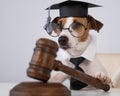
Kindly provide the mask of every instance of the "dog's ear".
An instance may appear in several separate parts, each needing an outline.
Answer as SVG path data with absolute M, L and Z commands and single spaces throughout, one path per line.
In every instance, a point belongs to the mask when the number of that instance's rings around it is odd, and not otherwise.
M 51 25 L 52 23 L 52 28 L 57 35 L 59 35 L 60 31 L 58 29 L 58 22 L 60 18 L 61 17 L 57 17 L 53 19 Z
M 59 19 L 61 18 L 59 17 L 55 17 L 52 21 L 52 23 L 56 23 L 57 24 Z
M 88 15 L 88 21 L 90 24 L 90 29 L 93 29 L 97 31 L 98 33 L 101 28 L 102 28 L 103 24 L 99 21 L 93 18 L 92 16 Z

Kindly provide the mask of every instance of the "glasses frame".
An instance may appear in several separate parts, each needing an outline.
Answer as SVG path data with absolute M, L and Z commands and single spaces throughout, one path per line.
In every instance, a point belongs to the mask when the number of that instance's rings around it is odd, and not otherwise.
M 81 36 L 77 36 L 73 35 L 71 30 L 70 29 L 70 28 L 73 23 L 67 28 L 61 28 L 59 29 L 61 33 L 62 30 L 68 30 L 73 37 L 79 38 Z M 79 22 L 80 24 L 85 30 L 86 32 L 89 22 L 87 23 L 86 28 L 84 24 L 83 26 L 83 24 Z M 58 35 L 55 36 L 51 35 L 48 31 L 47 33 L 52 37 L 58 37 Z
M 61 28 L 61 30 L 68 30 L 73 37 L 79 38 L 81 36 L 77 36 L 73 35 L 71 30 L 70 29 L 70 28 L 73 23 L 67 28 Z M 86 27 L 81 23 L 79 22 L 81 26 L 85 29 L 86 32 L 87 28 L 87 27 Z M 88 26 L 88 24 L 86 25 Z

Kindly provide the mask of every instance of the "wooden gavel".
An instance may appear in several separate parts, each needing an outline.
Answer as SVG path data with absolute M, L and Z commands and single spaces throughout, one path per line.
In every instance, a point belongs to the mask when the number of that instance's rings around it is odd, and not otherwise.
M 30 65 L 28 69 L 27 70 L 27 74 L 28 76 L 36 79 L 41 80 L 44 82 L 47 82 L 50 77 L 50 74 L 52 70 L 61 71 L 75 78 L 76 79 L 88 84 L 94 86 L 95 88 L 102 89 L 105 91 L 108 91 L 110 88 L 111 87 L 107 84 L 105 84 L 98 79 L 95 78 L 82 72 L 69 67 L 64 65 L 59 61 L 55 60 L 56 54 L 58 50 L 58 46 L 57 43 L 51 40 L 43 38 L 39 39 L 36 43 L 36 46 L 34 50 L 34 52 L 32 58 L 30 62 Z

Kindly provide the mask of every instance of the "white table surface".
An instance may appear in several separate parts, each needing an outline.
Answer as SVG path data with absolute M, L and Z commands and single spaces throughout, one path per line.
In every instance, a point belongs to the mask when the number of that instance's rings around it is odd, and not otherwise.
M 72 92 L 72 96 L 120 96 L 120 88 L 112 88 L 108 91 L 110 92 L 104 92 L 103 90 L 95 89 L 83 89 L 79 91 L 70 91 Z M 10 89 L 11 89 L 16 85 L 18 84 L 16 83 L 0 83 L 0 96 L 9 96 L 9 93 Z

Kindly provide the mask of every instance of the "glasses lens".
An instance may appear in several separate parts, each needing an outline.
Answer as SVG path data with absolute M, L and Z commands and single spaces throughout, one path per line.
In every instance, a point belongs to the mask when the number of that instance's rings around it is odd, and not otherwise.
M 70 31 L 72 35 L 76 37 L 80 37 L 81 35 L 85 30 L 84 24 L 83 26 L 81 23 L 77 22 L 73 23 L 72 23 L 69 28 Z
M 57 37 L 58 36 L 57 33 L 57 24 L 55 23 L 49 23 L 49 24 L 46 29 L 47 33 L 51 36 L 53 37 Z

